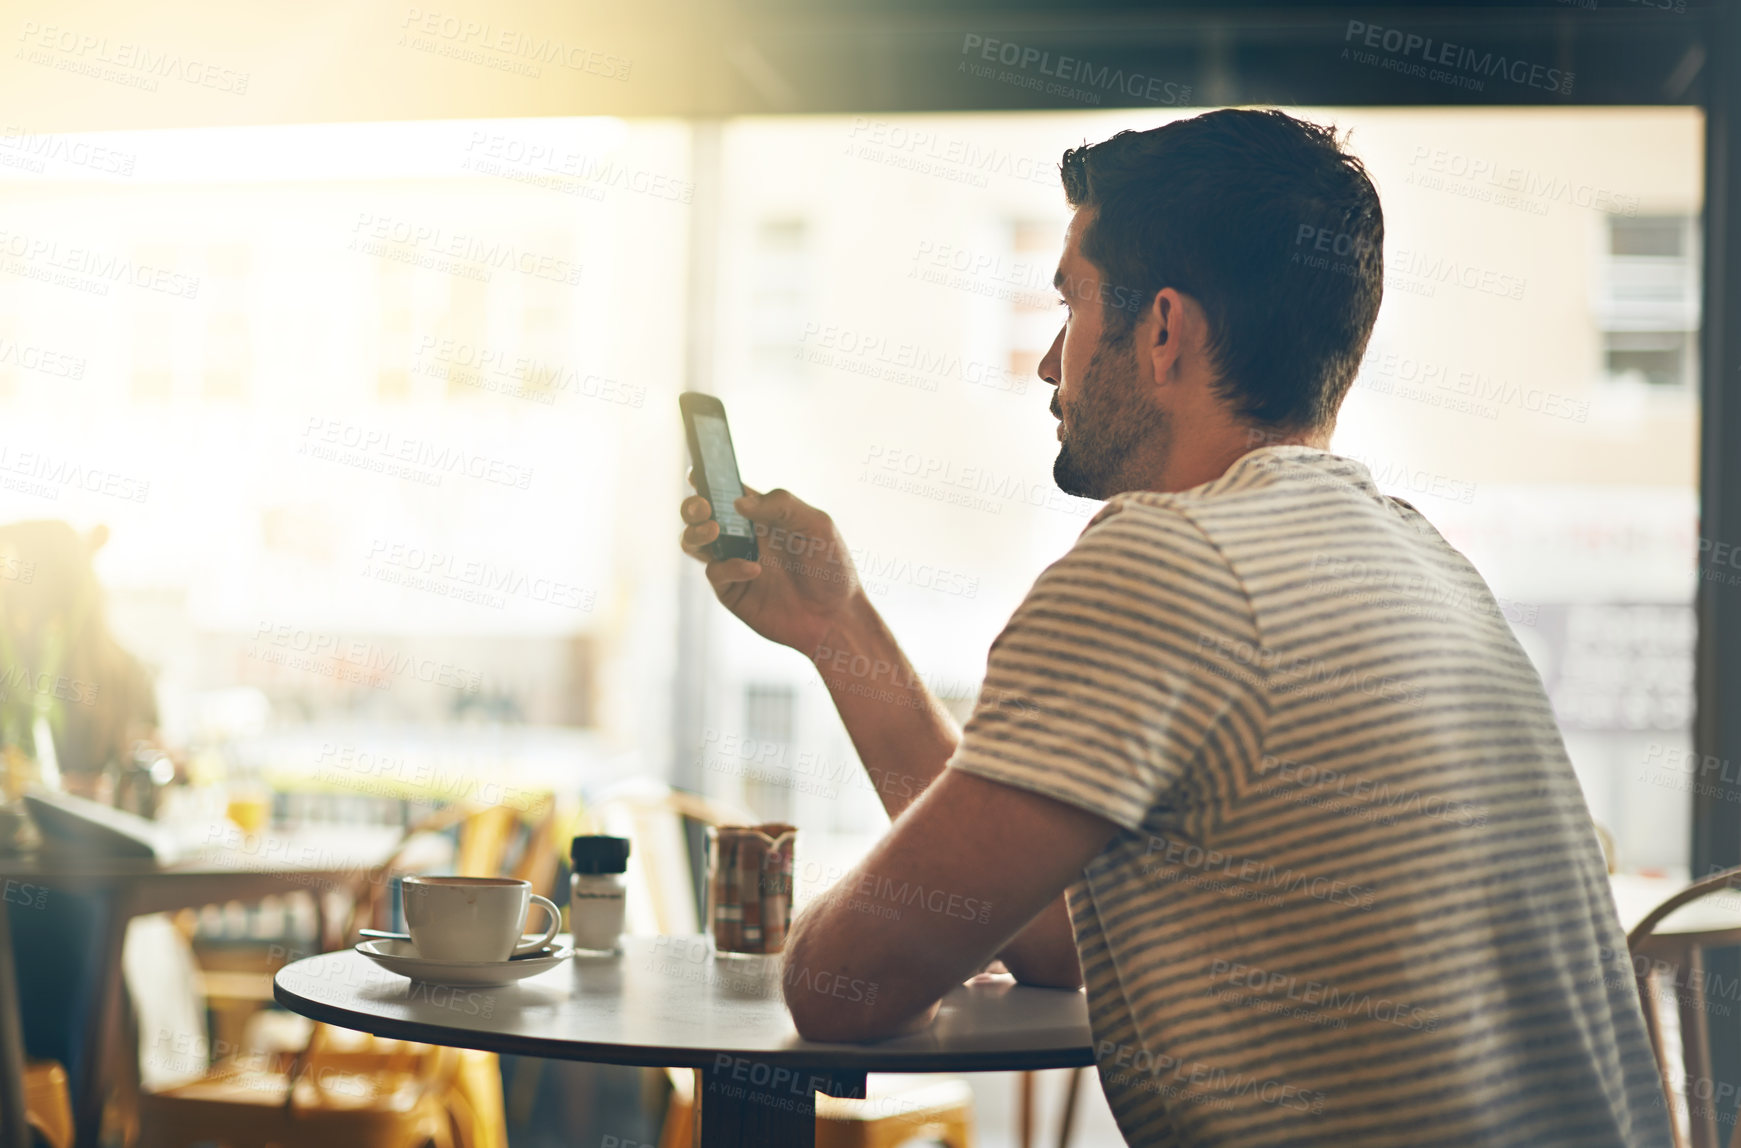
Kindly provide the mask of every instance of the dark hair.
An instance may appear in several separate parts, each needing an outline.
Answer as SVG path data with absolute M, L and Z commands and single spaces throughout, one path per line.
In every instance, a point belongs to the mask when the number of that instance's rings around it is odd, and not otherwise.
M 1159 290 L 1169 286 L 1196 299 L 1206 314 L 1220 391 L 1242 417 L 1262 426 L 1293 431 L 1329 426 L 1358 369 L 1382 299 L 1383 220 L 1379 199 L 1361 161 L 1341 148 L 1333 130 L 1274 110 L 1223 109 L 1066 151 L 1060 169 L 1068 204 L 1096 211 L 1081 250 L 1105 278 L 1140 300 L 1139 309 L 1104 308 L 1107 340 L 1126 339 Z

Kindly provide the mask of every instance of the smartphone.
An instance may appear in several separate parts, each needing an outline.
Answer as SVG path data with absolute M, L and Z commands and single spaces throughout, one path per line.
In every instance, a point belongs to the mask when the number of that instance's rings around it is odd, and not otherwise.
M 717 397 L 697 392 L 683 392 L 679 397 L 692 463 L 699 488 L 712 507 L 713 518 L 720 526 L 720 535 L 711 546 L 716 559 L 741 558 L 756 561 L 758 554 L 754 525 L 737 512 L 734 503 L 744 494 L 723 405 Z

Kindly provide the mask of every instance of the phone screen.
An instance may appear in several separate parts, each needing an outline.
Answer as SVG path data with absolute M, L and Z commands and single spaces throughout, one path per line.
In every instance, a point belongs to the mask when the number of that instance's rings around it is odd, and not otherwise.
M 696 414 L 693 419 L 703 467 L 709 488 L 707 494 L 715 519 L 722 533 L 743 537 L 754 537 L 753 525 L 735 510 L 734 501 L 744 495 L 726 422 L 722 417 L 706 414 Z

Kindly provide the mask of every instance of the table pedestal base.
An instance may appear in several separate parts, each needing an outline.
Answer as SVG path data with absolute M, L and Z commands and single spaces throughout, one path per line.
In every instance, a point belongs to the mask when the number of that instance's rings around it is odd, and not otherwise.
M 721 1056 L 715 1066 L 695 1070 L 696 1148 L 737 1148 L 749 1145 L 777 1145 L 781 1148 L 811 1148 L 815 1142 L 815 1092 L 842 1098 L 865 1098 L 866 1076 L 865 1072 L 821 1071 L 775 1066 L 748 1058 Z

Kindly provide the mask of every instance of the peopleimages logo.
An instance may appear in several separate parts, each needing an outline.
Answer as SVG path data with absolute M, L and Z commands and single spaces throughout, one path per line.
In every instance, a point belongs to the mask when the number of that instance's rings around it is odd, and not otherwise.
M 1136 1045 L 1100 1040 L 1095 1047 L 1095 1059 L 1104 1084 L 1110 1089 L 1151 1092 L 1184 1105 L 1207 1104 L 1219 1107 L 1236 1100 L 1255 1099 L 1263 1103 L 1312 1115 L 1320 1115 L 1324 1110 L 1325 1093 L 1199 1061 L 1186 1061 Z
M 551 35 L 496 25 L 464 16 L 424 10 L 409 6 L 402 21 L 398 45 L 533 78 L 542 76 L 541 64 L 553 64 L 576 72 L 619 81 L 628 81 L 633 61 L 601 49 L 566 42 Z
M 937 914 L 981 924 L 989 924 L 992 905 L 989 901 L 934 887 L 930 888 L 904 881 L 897 883 L 889 877 L 867 873 L 851 884 L 843 880 L 835 883 L 816 899 L 823 901 L 843 901 L 849 909 L 896 920 L 900 919 L 900 907 L 915 907 Z
M 252 73 L 236 71 L 210 62 L 183 56 L 179 51 L 154 49 L 150 46 L 57 25 L 43 25 L 34 20 L 24 20 L 19 40 L 24 46 L 14 58 L 114 82 L 149 92 L 159 91 L 159 80 L 174 80 L 228 94 L 245 95 Z
M 1469 802 L 1452 802 L 1442 795 L 1393 785 L 1388 781 L 1376 781 L 1347 772 L 1265 754 L 1261 759 L 1261 769 L 1303 789 L 1320 791 L 1315 797 L 1344 797 L 1350 799 L 1349 810 L 1384 815 L 1387 823 L 1401 816 L 1422 817 L 1446 822 L 1464 828 L 1485 826 L 1488 822 L 1487 809 Z
M 91 143 L 76 136 L 48 133 L 32 133 L 10 124 L 0 128 L 0 149 L 16 157 L 16 164 L 9 158 L 0 162 L 39 173 L 45 171 L 47 162 L 51 161 L 74 167 L 83 167 L 99 173 L 128 177 L 132 176 L 137 160 L 137 154 L 118 150 Z
M 1212 986 L 1223 983 L 1250 989 L 1265 999 L 1280 998 L 1350 1015 L 1359 1014 L 1377 1021 L 1416 1031 L 1436 1032 L 1440 1016 L 1437 1010 L 1428 1010 L 1365 992 L 1346 992 L 1326 983 L 1216 958 L 1211 965 L 1210 982 Z
M 111 284 L 122 284 L 194 301 L 198 295 L 200 279 L 89 246 L 63 246 L 59 239 L 13 231 L 0 231 L 0 257 L 21 262 L 5 269 L 12 273 L 99 295 L 107 295 Z
M 1570 96 L 1575 74 L 1513 58 L 1414 33 L 1349 19 L 1345 33 L 1345 44 L 1357 42 L 1360 47 L 1380 49 L 1389 59 L 1343 49 L 1343 57 L 1397 71 L 1479 91 L 1484 89 L 1484 79 L 1499 78 L 1515 84 Z
M 951 137 L 921 126 L 855 117 L 846 154 L 979 187 L 989 186 L 989 176 L 995 174 L 1054 188 L 1059 186 L 1058 163 L 1056 157 L 1019 155 L 969 137 Z
M 1080 94 L 1093 97 L 1091 102 L 1098 103 L 1099 92 L 1116 92 L 1120 95 L 1166 105 L 1179 105 L 1189 100 L 1192 90 L 1190 86 L 1062 54 L 1054 56 L 1051 52 L 1031 46 L 970 33 L 964 35 L 961 55 L 976 55 L 979 59 L 1073 84 L 1085 85 Z
M 1224 891 L 1236 889 L 1243 883 L 1292 894 L 1299 893 L 1316 900 L 1366 910 L 1373 906 L 1376 890 L 1371 887 L 1355 885 L 1336 879 L 1291 868 L 1279 868 L 1271 862 L 1230 855 L 1186 841 L 1172 840 L 1150 835 L 1142 867 L 1143 873 L 1169 879 L 1166 869 L 1171 868 L 1174 876 L 1185 870 L 1227 877 Z

